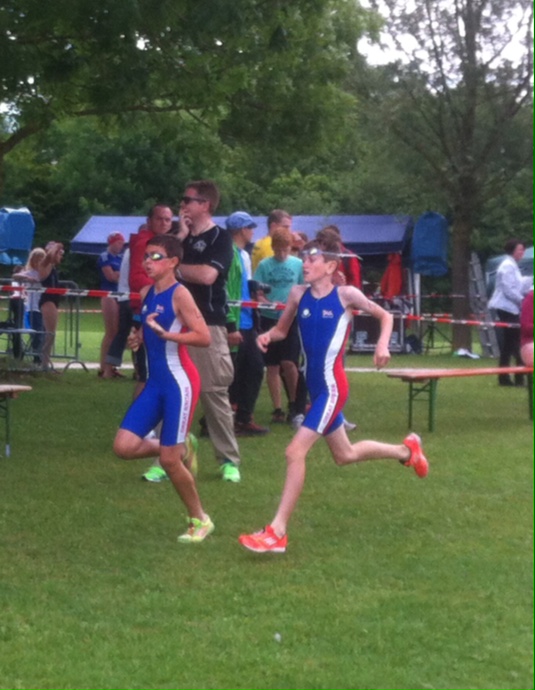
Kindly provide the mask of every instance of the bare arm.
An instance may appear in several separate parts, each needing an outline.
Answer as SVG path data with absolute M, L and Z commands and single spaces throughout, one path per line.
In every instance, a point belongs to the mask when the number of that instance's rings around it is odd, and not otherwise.
M 189 345 L 199 347 L 206 347 L 210 345 L 211 339 L 210 332 L 203 317 L 197 307 L 190 292 L 183 286 L 178 286 L 173 293 L 173 305 L 175 313 L 189 330 L 185 332 L 172 332 L 164 330 L 162 326 L 156 320 L 158 315 L 154 313 L 147 316 L 146 323 L 160 338 L 180 344 Z
M 218 271 L 213 267 L 206 264 L 197 265 L 191 264 L 180 264 L 178 272 L 179 279 L 192 283 L 206 285 L 212 285 L 216 280 L 218 276 Z
M 45 280 L 50 274 L 55 266 L 59 264 L 64 253 L 63 244 L 55 242 L 57 243 L 51 243 L 50 247 L 46 250 L 46 254 L 45 256 L 39 265 L 38 270 L 40 280 Z
M 350 286 L 339 287 L 339 294 L 344 305 L 348 308 L 361 310 L 366 312 L 379 321 L 380 329 L 380 334 L 375 348 L 374 357 L 374 363 L 377 368 L 382 368 L 386 366 L 390 360 L 389 344 L 393 327 L 393 319 L 392 315 L 377 304 L 371 301 L 357 288 Z
M 308 287 L 304 285 L 297 285 L 292 287 L 284 310 L 278 322 L 270 329 L 257 337 L 257 346 L 265 353 L 270 342 L 274 342 L 282 340 L 287 337 L 289 330 L 297 312 L 299 302 L 303 294 Z
M 119 271 L 114 270 L 111 266 L 105 266 L 102 268 L 102 272 L 106 279 L 111 282 L 116 283 L 118 282 L 119 278 Z
M 30 275 L 27 271 L 22 271 L 17 273 L 16 273 L 12 276 L 14 280 L 24 281 L 30 283 L 40 283 L 39 278 L 34 277 Z

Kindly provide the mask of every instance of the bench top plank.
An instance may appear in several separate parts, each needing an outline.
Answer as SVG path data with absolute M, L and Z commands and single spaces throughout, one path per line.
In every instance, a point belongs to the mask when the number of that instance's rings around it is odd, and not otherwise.
M 20 392 L 33 390 L 31 386 L 20 385 L 6 384 L 0 384 L 0 396 L 3 397 L 12 396 Z
M 406 381 L 415 381 L 431 379 L 436 379 L 452 377 L 460 377 L 484 375 L 515 374 L 533 374 L 533 367 L 518 366 L 516 367 L 490 367 L 468 368 L 456 368 L 428 369 L 424 368 L 418 369 L 394 369 L 386 371 L 387 376 L 391 378 L 397 378 Z

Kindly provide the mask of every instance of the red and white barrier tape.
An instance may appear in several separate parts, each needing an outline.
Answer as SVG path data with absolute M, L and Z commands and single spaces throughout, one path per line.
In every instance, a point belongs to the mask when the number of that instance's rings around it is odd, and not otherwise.
M 50 294 L 52 295 L 101 298 L 105 297 L 141 299 L 139 293 L 127 293 L 115 291 L 74 289 L 70 288 L 55 288 L 8 286 L 0 286 L 0 292 L 19 293 L 23 291 Z M 462 319 L 455 319 L 447 317 L 433 317 L 425 315 L 420 316 L 408 314 L 399 314 L 399 317 L 410 321 L 427 321 L 436 323 L 491 327 L 519 328 L 519 325 L 505 322 L 497 322 Z M 252 301 L 229 300 L 227 305 L 264 310 L 272 310 L 281 311 L 285 309 L 285 304 L 277 302 L 269 303 L 263 303 Z M 354 311 L 354 315 L 365 314 L 364 312 Z

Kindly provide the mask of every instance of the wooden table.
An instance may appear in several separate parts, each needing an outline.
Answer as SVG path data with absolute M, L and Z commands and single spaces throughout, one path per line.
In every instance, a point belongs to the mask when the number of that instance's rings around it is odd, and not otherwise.
M 438 381 L 443 378 L 453 378 L 475 376 L 509 374 L 525 374 L 528 378 L 528 410 L 529 418 L 533 420 L 533 391 L 532 384 L 533 368 L 523 367 L 493 367 L 437 369 L 403 369 L 386 371 L 387 377 L 396 378 L 409 383 L 408 412 L 408 426 L 412 429 L 413 409 L 413 402 L 419 395 L 428 400 L 428 431 L 433 431 L 435 427 L 436 405 Z

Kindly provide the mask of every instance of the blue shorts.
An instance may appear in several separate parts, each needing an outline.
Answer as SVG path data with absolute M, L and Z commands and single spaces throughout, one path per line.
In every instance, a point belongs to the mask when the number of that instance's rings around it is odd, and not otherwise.
M 317 398 L 312 404 L 306 415 L 302 425 L 324 436 L 333 432 L 341 426 L 344 421 L 344 417 L 341 411 L 335 411 L 339 408 L 333 406 L 332 402 L 329 395 L 326 393 Z
M 325 381 L 317 386 L 312 386 L 313 390 L 309 390 L 312 403 L 303 423 L 304 426 L 322 435 L 327 435 L 333 432 L 343 424 L 344 418 L 342 411 L 349 395 L 349 388 L 347 380 L 345 375 L 332 379 L 330 384 Z
M 162 421 L 160 440 L 161 446 L 173 446 L 184 442 L 190 427 L 193 413 L 198 398 L 192 386 L 180 386 L 174 381 L 167 383 L 165 387 L 150 382 L 150 378 L 141 393 L 133 402 L 126 413 L 120 428 L 130 431 L 140 437 L 144 437 Z

